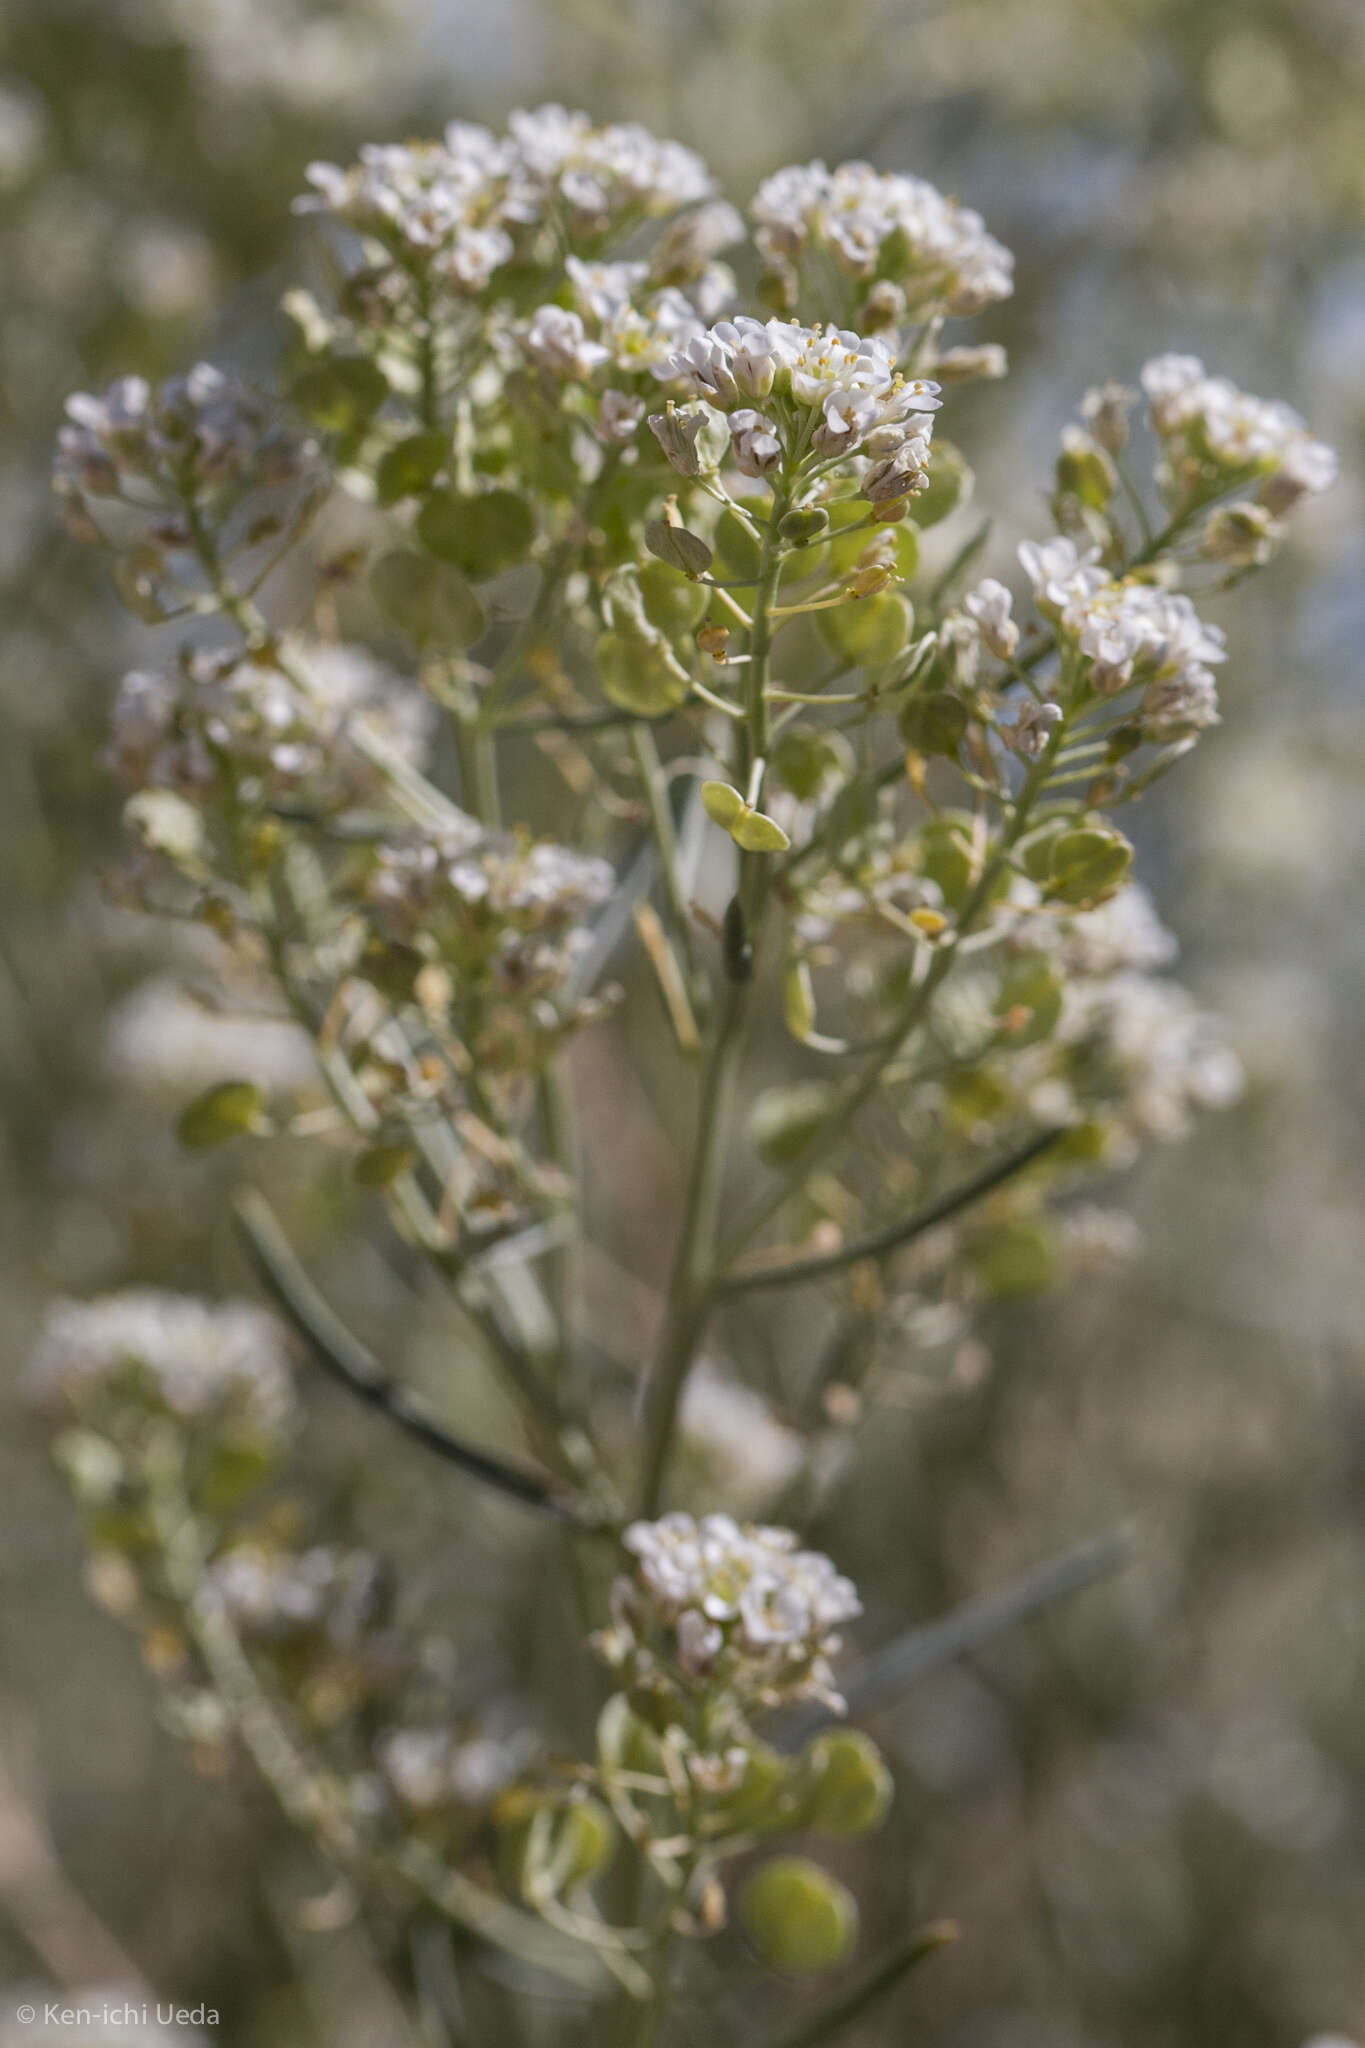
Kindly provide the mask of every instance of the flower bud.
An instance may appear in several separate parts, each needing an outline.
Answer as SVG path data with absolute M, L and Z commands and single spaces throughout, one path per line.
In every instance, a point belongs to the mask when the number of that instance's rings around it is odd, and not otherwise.
M 778 529 L 780 537 L 792 545 L 802 547 L 808 546 L 823 536 L 829 529 L 830 521 L 828 512 L 820 507 L 809 507 L 790 511 L 780 520 Z
M 1057 490 L 1063 495 L 1076 497 L 1082 504 L 1103 511 L 1115 489 L 1117 481 L 1112 462 L 1095 440 L 1081 428 L 1073 424 L 1063 429 L 1061 450 L 1056 467 Z
M 936 379 L 942 384 L 960 384 L 972 381 L 1001 379 L 1008 373 L 1008 359 L 1005 349 L 997 343 L 987 343 L 974 346 L 961 346 L 948 349 L 937 358 L 933 372 Z
M 891 280 L 881 279 L 872 286 L 858 314 L 859 329 L 865 333 L 873 333 L 897 326 L 905 318 L 907 303 L 904 291 Z
M 1108 380 L 1103 386 L 1093 387 L 1086 392 L 1080 409 L 1094 441 L 1111 456 L 1121 453 L 1127 442 L 1129 431 L 1129 415 L 1137 397 L 1137 393 L 1113 380 Z

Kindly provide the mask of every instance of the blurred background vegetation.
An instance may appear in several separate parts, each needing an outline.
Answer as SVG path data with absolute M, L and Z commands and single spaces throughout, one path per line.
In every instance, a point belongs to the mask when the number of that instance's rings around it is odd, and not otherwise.
M 408 2040 L 345 1933 L 299 1932 L 291 1852 L 263 1794 L 202 1781 L 153 1719 L 135 1648 L 84 1600 L 75 1528 L 17 1384 L 42 1299 L 148 1281 L 216 1293 L 247 1287 L 224 1214 L 241 1159 L 184 1160 L 171 1135 L 176 1106 L 216 1072 L 192 1028 L 146 1027 L 185 962 L 163 932 L 103 902 L 97 873 L 116 848 L 118 797 L 97 763 L 106 696 L 138 637 L 52 519 L 45 480 L 64 393 L 129 368 L 165 372 L 195 353 L 262 364 L 276 344 L 275 303 L 302 255 L 289 203 L 309 159 L 554 97 L 697 146 L 739 203 L 774 165 L 819 154 L 918 172 L 977 207 L 1018 256 L 1019 292 L 990 330 L 1009 344 L 1012 378 L 970 397 L 980 499 L 1004 507 L 987 566 L 999 572 L 1039 514 L 1056 434 L 1084 386 L 1173 346 L 1298 407 L 1345 455 L 1345 481 L 1296 526 L 1291 554 L 1239 601 L 1222 728 L 1140 821 L 1141 865 L 1184 949 L 1184 976 L 1224 1018 L 1252 1082 L 1242 1106 L 1146 1161 L 1119 1192 L 1140 1218 L 1145 1247 L 1126 1269 L 1010 1313 L 931 1378 L 905 1374 L 902 1405 L 861 1444 L 863 1483 L 835 1493 L 818 1536 L 866 1592 L 868 1637 L 949 1607 L 1091 1534 L 1127 1524 L 1137 1549 L 1128 1571 L 919 1687 L 876 1728 L 899 1770 L 898 1816 L 859 1872 L 873 1945 L 925 1912 L 957 1915 L 967 1939 L 916 1979 L 900 2019 L 923 2048 L 1263 2048 L 1365 2030 L 1365 1115 L 1360 1019 L 1365 1003 L 1365 505 L 1365 11 L 1358 0 L 870 0 L 838 12 L 820 0 L 501 0 L 8 0 L 0 19 L 0 1354 L 0 1977 L 13 1985 L 143 1979 L 164 1996 L 219 2006 L 231 2044 Z M 464 1544 L 461 1655 L 533 1684 L 538 1654 L 506 1622 L 537 1566 L 520 1524 L 473 1519 L 441 1469 L 373 1435 L 320 1393 L 316 1435 L 330 1484 L 441 1610 L 443 1548 Z M 626 1352 L 662 1265 L 672 1137 L 645 1047 L 637 1093 L 621 1103 L 610 1228 L 645 1302 L 619 1304 Z M 328 1282 L 419 1373 L 440 1333 L 352 1243 Z M 303 1206 L 320 1271 L 351 1201 L 308 1170 Z M 780 1319 L 754 1317 L 755 1350 L 784 1341 Z M 306 1172 L 282 1145 L 268 1168 L 278 1183 Z

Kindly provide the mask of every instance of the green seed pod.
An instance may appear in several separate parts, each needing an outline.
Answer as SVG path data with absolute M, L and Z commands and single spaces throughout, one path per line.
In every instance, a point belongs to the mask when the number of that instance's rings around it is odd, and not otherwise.
M 378 464 L 376 479 L 379 503 L 388 508 L 409 496 L 420 494 L 429 489 L 451 456 L 450 436 L 441 431 L 424 431 L 406 437 L 388 450 Z
M 706 609 L 708 600 L 705 587 L 681 577 L 658 560 L 651 560 L 639 569 L 637 579 L 645 617 L 652 626 L 670 636 L 686 633 L 696 626 Z
M 764 1833 L 790 1824 L 783 1797 L 792 1776 L 793 1765 L 767 1743 L 755 1742 L 746 1757 L 743 1775 L 737 1787 L 717 1802 L 717 1809 L 730 1831 L 736 1834 Z
M 1045 886 L 1050 897 L 1080 908 L 1092 908 L 1113 896 L 1127 879 L 1132 866 L 1134 850 L 1122 834 L 1112 828 L 1094 826 L 1064 831 L 1051 841 L 1051 854 Z
M 895 1793 L 891 1775 L 875 1744 L 861 1732 L 843 1729 L 819 1737 L 806 1752 L 805 1766 L 810 1782 L 804 1818 L 817 1833 L 839 1839 L 856 1838 L 883 1825 Z
M 345 435 L 362 429 L 390 395 L 388 383 L 379 367 L 367 357 L 337 357 L 306 368 L 294 382 L 289 396 L 300 411 L 324 431 Z
M 1076 497 L 1083 505 L 1103 511 L 1118 485 L 1113 463 L 1096 442 L 1082 430 L 1073 427 L 1066 430 L 1056 466 L 1056 482 L 1059 495 Z
M 463 497 L 448 491 L 431 491 L 417 520 L 417 534 L 427 551 L 475 581 L 486 580 L 525 559 L 535 538 L 535 520 L 529 503 L 513 491 L 497 489 Z
M 560 1816 L 555 1832 L 554 1867 L 556 1874 L 563 1873 L 558 1889 L 566 1890 L 587 1881 L 607 1868 L 614 1856 L 617 1844 L 617 1829 L 609 1811 L 600 1801 L 589 1795 L 568 1806 Z
M 816 614 L 818 628 L 824 641 L 851 666 L 878 667 L 894 660 L 908 642 L 914 616 L 906 600 L 892 591 L 855 599 Z
M 705 572 L 710 568 L 713 558 L 712 550 L 702 538 L 684 527 L 674 525 L 665 520 L 657 519 L 646 522 L 645 543 L 651 554 L 670 567 L 692 578 Z
M 851 1892 L 817 1864 L 800 1857 L 780 1857 L 763 1865 L 746 1880 L 737 1901 L 741 1923 L 759 1958 L 773 1968 L 797 1974 L 813 1974 L 835 1967 L 847 1958 L 857 1939 L 858 1911 Z
M 956 446 L 940 436 L 935 436 L 929 468 L 930 481 L 927 489 L 911 500 L 911 516 L 918 528 L 923 529 L 936 524 L 969 499 L 974 485 L 973 472 Z
M 908 746 L 921 755 L 955 757 L 966 733 L 969 717 L 967 706 L 952 690 L 934 689 L 913 696 L 901 712 L 899 722 L 901 734 Z
M 182 1145 L 189 1149 L 208 1149 L 245 1133 L 258 1133 L 266 1128 L 265 1100 L 261 1090 L 254 1083 L 235 1079 L 211 1087 L 188 1105 L 178 1119 L 177 1134 Z
M 415 550 L 401 549 L 383 556 L 371 571 L 371 592 L 388 622 L 417 646 L 451 650 L 467 647 L 480 637 L 487 623 L 483 605 L 465 578 L 451 565 Z
M 688 694 L 691 679 L 660 635 L 623 630 L 604 633 L 596 644 L 597 667 L 604 693 L 612 704 L 642 717 L 661 716 L 681 706 Z
M 1055 1231 L 1045 1218 L 1019 1218 L 984 1230 L 966 1249 L 974 1274 L 988 1293 L 998 1298 L 1019 1298 L 1039 1293 L 1049 1286 L 1057 1273 L 1059 1250 Z
M 782 539 L 794 546 L 805 547 L 822 538 L 830 526 L 830 514 L 824 509 L 817 506 L 788 512 L 780 521 L 778 531 Z
M 517 1786 L 504 1793 L 495 1812 L 496 1866 L 500 1881 L 512 1896 L 532 1900 L 537 1895 L 555 1897 L 588 1880 L 607 1866 L 615 1852 L 618 1834 L 610 1814 L 602 1803 L 589 1795 L 564 1804 L 529 1786 Z

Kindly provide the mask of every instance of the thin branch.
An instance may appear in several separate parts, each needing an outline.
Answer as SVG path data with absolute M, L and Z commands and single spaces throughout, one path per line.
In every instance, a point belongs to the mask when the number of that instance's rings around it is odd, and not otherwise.
M 1119 1530 L 1087 1542 L 1033 1570 L 1002 1590 L 966 1603 L 940 1621 L 908 1631 L 882 1648 L 842 1687 L 851 1715 L 862 1718 L 889 1704 L 912 1685 L 960 1657 L 981 1648 L 1012 1627 L 1035 1616 L 1056 1602 L 1125 1567 L 1132 1557 L 1131 1539 Z M 827 1719 L 819 1708 L 809 1708 L 788 1719 L 781 1731 L 781 1746 L 793 1749 Z
M 771 1263 L 730 1272 L 718 1282 L 717 1293 L 729 1294 L 817 1279 L 865 1260 L 882 1257 L 908 1243 L 973 1204 L 1016 1175 L 1051 1148 L 1064 1134 L 1064 1127 L 1048 1129 L 970 1181 L 914 1215 L 822 1256 Z
M 788 2032 L 764 2044 L 764 2048 L 819 2048 L 867 2011 L 898 1985 L 910 1970 L 959 1938 L 960 1930 L 950 1919 L 926 1923 L 878 1962 L 861 1980 Z
M 303 1270 L 266 1200 L 255 1190 L 239 1195 L 235 1207 L 237 1225 L 263 1284 L 299 1332 L 322 1367 L 353 1396 L 383 1414 L 410 1436 L 475 1478 L 524 1504 L 579 1525 L 595 1519 L 582 1505 L 558 1492 L 547 1477 L 509 1462 L 462 1439 L 432 1417 L 418 1398 L 386 1375 L 368 1348 L 342 1323 Z

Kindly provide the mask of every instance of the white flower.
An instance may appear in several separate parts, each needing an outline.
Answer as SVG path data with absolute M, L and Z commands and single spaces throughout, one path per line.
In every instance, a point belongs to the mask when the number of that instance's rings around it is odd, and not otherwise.
M 285 1017 L 210 1006 L 170 977 L 158 975 L 140 983 L 118 1001 L 109 1014 L 105 1037 L 105 1056 L 110 1072 L 123 1082 L 185 1096 L 246 1074 L 266 1089 L 295 1089 L 316 1083 L 318 1071 L 311 1040 L 299 1025 Z
M 1026 696 L 1021 702 L 1013 725 L 1005 729 L 1005 737 L 1012 750 L 1022 758 L 1031 761 L 1040 758 L 1063 715 L 1060 706 L 1050 702 L 1040 703 Z
M 744 399 L 764 399 L 772 389 L 779 362 L 778 345 L 772 329 L 779 323 L 763 323 L 744 315 L 733 322 L 720 322 L 689 340 L 670 360 L 670 372 L 687 382 L 695 395 L 724 410 Z
M 546 304 L 539 308 L 532 318 L 524 334 L 524 346 L 527 354 L 538 366 L 568 381 L 585 382 L 610 359 L 610 349 L 588 337 L 581 314 L 554 304 Z
M 921 179 L 878 172 L 865 162 L 848 162 L 831 171 L 820 161 L 784 168 L 763 182 L 753 202 L 759 247 L 770 262 L 778 265 L 800 256 L 808 244 L 829 249 L 843 268 L 859 278 L 878 272 L 903 286 L 919 308 L 934 302 L 954 315 L 975 312 L 1013 291 L 1012 257 L 986 230 L 980 215 L 945 196 Z
M 1039 610 L 1055 618 L 1070 604 L 1094 594 L 1108 582 L 1105 572 L 1097 566 L 1099 549 L 1092 549 L 1082 557 L 1071 539 L 1060 537 L 1042 544 L 1026 541 L 1019 543 L 1018 558 L 1030 580 Z
M 1077 978 L 1066 985 L 1058 1034 L 1062 1043 L 1098 1042 L 1120 1076 L 1125 1114 L 1139 1132 L 1161 1140 L 1177 1139 L 1187 1132 L 1193 1111 L 1226 1107 L 1237 1099 L 1243 1086 L 1242 1068 L 1215 1023 L 1180 985 L 1133 971 L 1124 971 L 1092 981 Z
M 1146 890 L 1139 883 L 1129 883 L 1104 903 L 1057 927 L 1057 938 L 1068 973 L 1093 978 L 1127 970 L 1147 972 L 1171 965 L 1179 953 L 1177 941 L 1161 922 Z
M 689 1377 L 681 1411 L 681 1426 L 688 1443 L 704 1457 L 709 1477 L 727 1498 L 755 1507 L 779 1493 L 800 1469 L 805 1456 L 801 1434 L 777 1420 L 766 1400 L 756 1391 L 722 1375 L 705 1361 Z
M 62 1396 L 77 1400 L 96 1384 L 138 1369 L 147 1374 L 170 1409 L 187 1419 L 214 1412 L 226 1405 L 239 1405 L 263 1435 L 281 1436 L 292 1418 L 293 1392 L 283 1328 L 266 1310 L 247 1302 L 217 1302 L 150 1289 L 132 1290 L 87 1301 L 62 1299 L 51 1304 L 28 1368 L 29 1383 L 38 1399 Z
M 1012 617 L 1012 592 L 995 578 L 985 578 L 963 599 L 964 609 L 976 622 L 986 647 L 1001 660 L 1010 661 L 1018 650 L 1019 629 Z
M 1135 580 L 1113 580 L 1097 565 L 1093 553 L 1080 558 L 1072 540 L 1058 539 L 1045 544 L 1020 543 L 1019 558 L 1034 585 L 1036 601 L 1087 661 L 1090 686 L 1102 694 L 1118 694 L 1138 680 L 1148 684 L 1142 712 L 1151 738 L 1176 738 L 1218 722 L 1216 689 L 1210 665 L 1226 660 L 1225 635 L 1199 617 L 1190 598 Z
M 598 322 L 605 321 L 629 306 L 636 291 L 649 275 L 649 265 L 638 262 L 604 262 L 590 263 L 571 255 L 565 259 L 565 268 L 581 311 Z
M 1167 354 L 1150 360 L 1142 372 L 1142 382 L 1150 403 L 1154 427 L 1168 445 L 1166 473 L 1177 482 L 1186 462 L 1198 474 L 1204 450 L 1226 471 L 1253 470 L 1261 474 L 1260 497 L 1273 516 L 1281 516 L 1305 495 L 1324 492 L 1336 481 L 1339 466 L 1333 449 L 1313 437 L 1300 415 L 1284 402 L 1264 400 L 1242 391 L 1226 377 L 1208 375 L 1198 357 Z M 1197 431 L 1203 450 L 1190 450 L 1187 443 Z
M 644 417 L 645 400 L 610 387 L 603 393 L 599 409 L 597 428 L 598 437 L 606 446 L 623 445 L 633 439 Z
M 1167 433 L 1196 415 L 1199 390 L 1204 380 L 1204 366 L 1198 357 L 1173 353 L 1166 353 L 1148 361 L 1141 371 L 1140 380 L 1149 402 L 1154 425 L 1159 433 Z
M 779 463 L 782 451 L 778 430 L 772 420 L 752 409 L 741 409 L 730 416 L 732 452 L 737 465 L 744 474 L 753 477 L 761 477 L 770 473 Z

